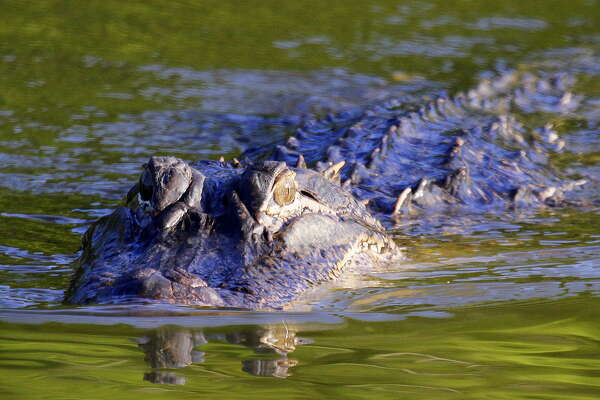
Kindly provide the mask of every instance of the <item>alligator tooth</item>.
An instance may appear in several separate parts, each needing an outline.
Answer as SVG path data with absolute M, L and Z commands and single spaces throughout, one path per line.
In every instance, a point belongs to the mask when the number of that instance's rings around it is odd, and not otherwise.
M 220 162 L 225 162 L 225 160 L 223 156 L 220 156 L 218 160 Z
M 241 162 L 236 158 L 234 157 L 232 161 L 233 166 L 236 168 L 241 168 L 243 167 Z

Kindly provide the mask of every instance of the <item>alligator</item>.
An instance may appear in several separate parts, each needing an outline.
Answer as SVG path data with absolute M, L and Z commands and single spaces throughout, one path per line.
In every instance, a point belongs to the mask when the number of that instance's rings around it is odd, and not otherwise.
M 83 237 L 78 267 L 66 296 L 67 303 L 111 303 L 141 301 L 251 309 L 281 309 L 287 307 L 304 292 L 353 268 L 364 268 L 400 259 L 404 252 L 392 239 L 388 229 L 408 224 L 445 226 L 449 220 L 462 218 L 461 225 L 472 217 L 572 204 L 578 200 L 570 194 L 585 181 L 563 179 L 549 162 L 550 155 L 566 146 L 550 122 L 534 128 L 519 121 L 521 115 L 552 116 L 574 113 L 583 100 L 570 91 L 574 81 L 569 74 L 505 72 L 492 79 L 484 79 L 474 90 L 451 97 L 439 97 L 420 107 L 394 99 L 370 106 L 361 112 L 344 112 L 306 121 L 287 141 L 272 148 L 247 151 L 245 160 L 187 162 L 171 156 L 152 157 L 143 167 L 142 175 L 118 208 L 92 225 Z

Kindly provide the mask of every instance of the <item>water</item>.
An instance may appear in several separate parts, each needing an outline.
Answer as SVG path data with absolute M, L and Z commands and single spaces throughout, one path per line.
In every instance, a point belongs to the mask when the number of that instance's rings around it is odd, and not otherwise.
M 397 96 L 408 101 L 469 89 L 496 68 L 530 69 L 534 65 L 576 71 L 580 80 L 575 89 L 589 104 L 586 118 L 566 117 L 553 121 L 568 144 L 566 151 L 552 158 L 569 176 L 599 176 L 599 98 L 600 11 L 598 1 L 494 1 L 252 2 L 81 2 L 45 1 L 0 1 L 0 395 L 3 399 L 72 398 L 199 398 L 385 398 L 595 399 L 600 397 L 600 329 L 600 215 L 596 207 L 556 210 L 485 221 L 463 233 L 455 226 L 427 234 L 425 229 L 397 229 L 397 241 L 409 249 L 407 262 L 316 289 L 290 311 L 270 313 L 176 307 L 66 307 L 61 304 L 81 236 L 89 223 L 113 209 L 139 172 L 141 164 L 152 154 L 171 154 L 188 160 L 237 156 L 246 149 L 276 143 L 290 134 L 307 116 L 351 109 Z M 535 125 L 543 116 L 527 116 Z

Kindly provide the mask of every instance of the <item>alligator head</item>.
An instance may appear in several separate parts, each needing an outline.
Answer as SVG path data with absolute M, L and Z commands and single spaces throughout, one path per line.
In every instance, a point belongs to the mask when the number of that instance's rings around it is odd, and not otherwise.
M 353 196 L 336 183 L 337 164 L 322 174 L 300 166 L 291 168 L 282 162 L 268 161 L 243 167 L 223 162 L 203 161 L 191 165 L 175 157 L 152 157 L 145 166 L 139 181 L 129 192 L 123 205 L 91 226 L 84 236 L 79 268 L 67 294 L 67 301 L 74 303 L 90 303 L 123 302 L 141 298 L 172 303 L 259 309 L 280 308 L 314 285 L 334 278 L 351 265 L 370 264 L 398 255 L 399 251 L 380 225 Z

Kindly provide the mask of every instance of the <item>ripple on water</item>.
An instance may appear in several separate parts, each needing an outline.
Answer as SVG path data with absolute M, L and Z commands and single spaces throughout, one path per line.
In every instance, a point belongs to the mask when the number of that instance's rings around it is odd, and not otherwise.
M 564 150 L 554 145 L 552 159 L 568 176 L 593 178 L 580 194 L 583 199 L 598 196 L 600 116 L 597 1 L 569 2 L 543 7 L 516 1 L 443 2 L 430 0 L 406 2 L 380 1 L 376 4 L 316 2 L 216 2 L 208 7 L 185 1 L 162 6 L 108 1 L 57 8 L 55 2 L 42 1 L 31 7 L 4 5 L 0 18 L 7 39 L 0 44 L 0 395 L 9 398 L 117 398 L 208 397 L 254 398 L 501 399 L 540 398 L 597 399 L 600 388 L 598 375 L 600 292 L 598 211 L 513 215 L 505 221 L 459 219 L 455 214 L 437 224 L 424 220 L 398 227 L 398 242 L 407 242 L 407 261 L 317 289 L 287 311 L 269 313 L 144 304 L 74 307 L 61 305 L 81 235 L 89 222 L 111 211 L 137 177 L 141 164 L 154 154 L 169 154 L 188 159 L 238 156 L 245 149 L 269 146 L 286 138 L 303 121 L 342 110 L 359 111 L 365 106 L 399 96 L 398 108 L 411 107 L 441 93 L 466 90 L 492 67 L 562 71 L 579 75 L 572 92 L 558 99 L 536 97 L 536 108 L 518 93 L 525 130 L 543 126 L 539 133 L 566 139 Z

